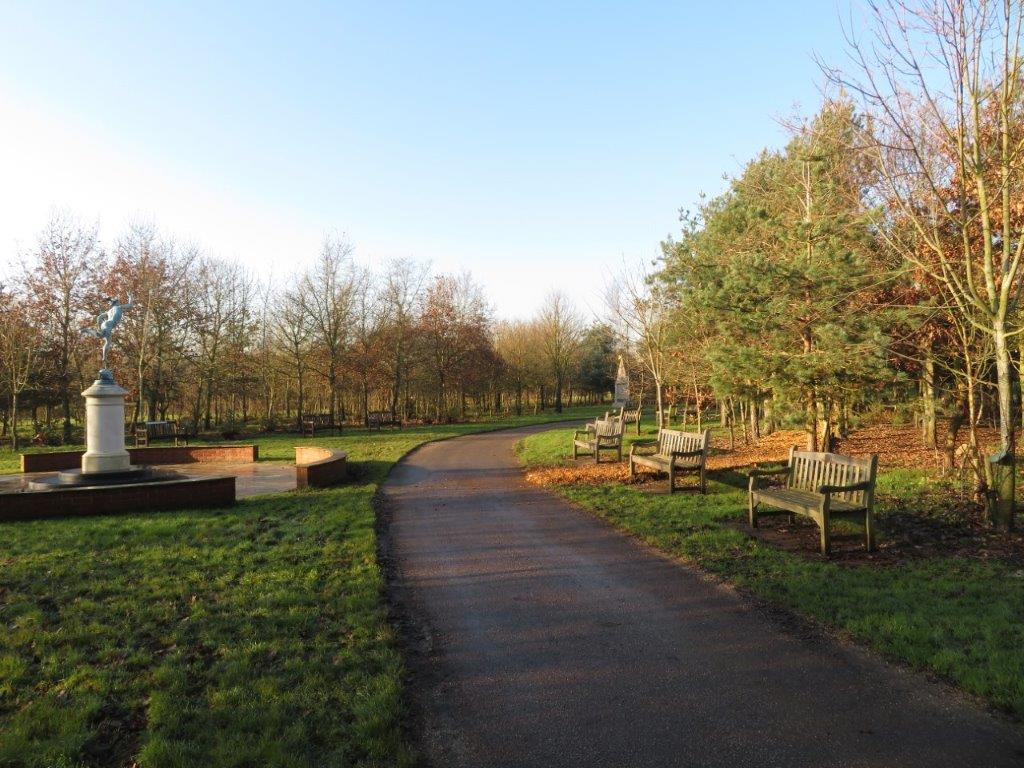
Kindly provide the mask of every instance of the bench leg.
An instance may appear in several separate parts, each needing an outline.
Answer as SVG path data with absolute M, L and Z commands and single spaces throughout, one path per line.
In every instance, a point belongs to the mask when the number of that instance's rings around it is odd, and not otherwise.
M 758 528 L 758 522 L 757 511 L 759 504 L 754 500 L 754 496 L 752 492 L 748 492 L 748 517 L 751 528 Z
M 875 551 L 876 547 L 876 537 L 873 510 L 866 511 L 865 524 L 866 551 L 871 552 Z
M 634 462 L 632 456 L 630 456 L 629 461 L 629 476 L 630 480 L 634 480 L 636 475 Z
M 703 464 L 700 468 L 700 491 L 702 495 L 706 495 L 707 490 L 706 481 L 706 470 Z
M 573 460 L 576 460 L 578 457 L 578 448 L 574 440 L 573 447 Z
M 828 501 L 828 496 L 821 506 L 819 519 L 821 551 L 822 555 L 827 557 L 830 553 L 830 545 L 831 541 L 830 534 L 830 513 Z
M 669 465 L 669 483 L 670 487 L 669 490 L 670 494 L 674 493 L 676 489 L 675 486 L 675 472 L 674 463 Z

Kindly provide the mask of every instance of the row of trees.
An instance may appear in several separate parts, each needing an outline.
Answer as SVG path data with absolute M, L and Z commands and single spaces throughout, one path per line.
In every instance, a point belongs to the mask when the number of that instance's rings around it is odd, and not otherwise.
M 696 405 L 717 399 L 723 419 L 739 424 L 752 437 L 783 422 L 804 426 L 809 450 L 826 450 L 864 412 L 915 403 L 924 441 L 973 467 L 994 524 L 1009 527 L 1013 518 L 1015 429 L 1020 420 L 1019 391 L 1024 372 L 1021 257 L 1024 253 L 1024 105 L 1020 52 L 1022 6 L 1011 0 L 964 0 L 947 3 L 907 0 L 883 0 L 869 5 L 870 20 L 850 35 L 851 71 L 824 68 L 833 91 L 815 117 L 793 124 L 791 141 L 782 150 L 765 150 L 732 179 L 726 191 L 682 215 L 683 234 L 662 244 L 662 256 L 631 301 L 611 302 L 657 390 Z M 989 459 L 977 428 L 989 419 L 998 430 L 998 454 Z
M 560 293 L 552 293 L 534 319 L 497 323 L 484 293 L 469 275 L 432 274 L 425 265 L 401 259 L 374 271 L 356 261 L 351 243 L 342 237 L 328 237 L 314 263 L 282 284 L 262 283 L 238 264 L 205 256 L 199 249 L 164 238 L 151 226 L 135 226 L 105 249 L 94 228 L 84 227 L 67 215 L 56 215 L 0 290 L 0 362 L 4 397 L 3 432 L 17 443 L 19 422 L 31 421 L 35 434 L 50 427 L 56 440 L 77 440 L 82 414 L 79 393 L 96 374 L 99 344 L 80 333 L 109 296 L 135 299 L 119 328 L 111 362 L 121 383 L 129 389 L 132 421 L 179 418 L 209 429 L 243 423 L 281 429 L 310 411 L 329 414 L 336 422 L 362 423 L 370 410 L 385 410 L 402 417 L 441 421 L 466 417 L 469 412 L 516 412 L 604 398 L 613 386 L 616 344 L 610 327 L 587 324 Z
M 827 449 L 868 411 L 914 407 L 924 441 L 973 467 L 994 523 L 1009 527 L 1013 518 L 1015 437 L 1024 369 L 1020 305 L 1024 284 L 1024 102 L 1020 53 L 1022 5 L 1012 0 L 878 0 L 850 40 L 850 71 L 825 68 L 832 94 L 814 117 L 794 123 L 789 144 L 754 157 L 723 193 L 683 215 L 682 234 L 662 244 L 662 254 L 648 274 L 625 270 L 607 287 L 607 322 L 587 326 L 563 296 L 554 292 L 534 319 L 496 323 L 484 294 L 469 276 L 434 275 L 416 262 L 398 261 L 377 272 L 358 265 L 345 238 L 329 237 L 313 266 L 281 285 L 263 285 L 242 269 L 137 227 L 103 250 L 94 231 L 59 217 L 52 222 L 15 280 L 0 293 L 5 430 L 12 431 L 20 406 L 47 423 L 60 422 L 63 440 L 70 440 L 79 416 L 77 392 L 91 375 L 94 346 L 83 344 L 78 329 L 103 295 L 134 296 L 140 307 L 128 314 L 117 345 L 118 370 L 132 375 L 136 419 L 175 415 L 210 426 L 235 421 L 290 422 L 306 411 L 326 411 L 339 420 L 361 421 L 371 409 L 442 421 L 471 411 L 520 411 L 601 397 L 610 389 L 618 352 L 630 358 L 634 390 L 665 417 L 674 403 L 699 420 L 714 402 L 724 423 L 740 427 L 751 439 L 780 425 L 802 425 L 809 449 Z M 998 453 L 991 461 L 978 428 L 989 419 L 998 431 Z

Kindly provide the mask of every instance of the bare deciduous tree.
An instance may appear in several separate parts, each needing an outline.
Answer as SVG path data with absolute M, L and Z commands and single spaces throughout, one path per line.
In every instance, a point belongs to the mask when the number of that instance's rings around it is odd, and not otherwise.
M 563 293 L 556 291 L 548 294 L 536 320 L 540 345 L 555 384 L 555 410 L 560 414 L 563 409 L 563 390 L 569 378 L 571 368 L 576 360 L 583 329 L 582 320 Z
M 332 422 L 336 421 L 339 399 L 339 387 L 343 372 L 343 362 L 349 341 L 354 298 L 357 284 L 357 274 L 352 259 L 354 248 L 345 236 L 331 236 L 326 238 L 317 262 L 301 279 L 301 293 L 309 322 L 322 353 L 322 359 L 314 364 L 328 385 L 329 411 Z
M 1015 445 L 1011 336 L 1020 333 L 1019 306 L 1022 291 L 1021 258 L 1024 253 L 1024 218 L 1017 202 L 1024 191 L 1024 136 L 1021 125 L 1021 4 L 1012 0 L 958 0 L 952 3 L 923 0 L 880 0 L 869 5 L 872 19 L 866 39 L 848 36 L 854 65 L 852 76 L 829 69 L 832 79 L 859 94 L 873 119 L 865 136 L 880 171 L 879 197 L 888 204 L 898 225 L 881 228 L 889 246 L 938 283 L 962 319 L 991 337 L 995 357 L 1000 439 L 1007 470 L 992 478 L 990 517 L 998 527 L 1012 526 L 1014 494 L 1013 468 Z
M 672 330 L 672 301 L 669 293 L 663 286 L 652 279 L 652 275 L 641 267 L 629 267 L 624 265 L 618 276 L 611 280 L 605 290 L 606 305 L 626 345 L 635 348 L 637 355 L 652 378 L 659 424 L 667 422 L 664 399 L 665 385 L 673 362 L 671 354 Z
M 36 364 L 42 339 L 38 327 L 31 322 L 30 303 L 26 296 L 0 287 L 0 365 L 10 404 L 10 431 L 13 451 L 19 449 L 18 423 L 19 397 L 28 385 Z
M 64 212 L 53 215 L 39 238 L 37 248 L 25 270 L 25 283 L 33 304 L 33 313 L 44 336 L 45 356 L 56 381 L 63 418 L 63 442 L 70 442 L 72 425 L 72 388 L 76 367 L 76 357 L 81 345 L 81 327 L 89 317 L 89 298 L 94 289 L 94 261 L 102 255 L 98 251 L 96 227 L 85 227 Z

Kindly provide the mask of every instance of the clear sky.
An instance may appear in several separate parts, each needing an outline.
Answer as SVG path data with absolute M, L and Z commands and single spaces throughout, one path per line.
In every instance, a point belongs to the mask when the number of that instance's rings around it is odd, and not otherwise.
M 616 264 L 655 256 L 659 240 L 678 229 L 677 210 L 723 188 L 722 174 L 735 172 L 762 147 L 785 142 L 777 119 L 817 108 L 821 76 L 811 56 L 842 57 L 841 14 L 849 13 L 846 0 L 675 2 L 346 3 L 52 2 L 0 2 L 0 261 L 9 262 L 28 245 L 56 206 L 98 223 L 109 242 L 131 220 L 154 221 L 164 232 L 193 240 L 212 253 L 244 261 L 261 274 L 282 276 L 313 258 L 326 231 L 347 232 L 365 262 L 410 255 L 444 271 L 470 270 L 487 289 L 501 316 L 525 316 L 556 286 L 587 309 Z

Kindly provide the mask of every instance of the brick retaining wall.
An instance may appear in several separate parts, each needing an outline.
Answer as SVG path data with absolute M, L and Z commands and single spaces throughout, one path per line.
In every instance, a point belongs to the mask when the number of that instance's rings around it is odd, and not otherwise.
M 27 520 L 59 517 L 141 512 L 145 511 L 226 507 L 235 502 L 235 476 L 216 476 L 193 479 L 174 480 L 160 483 L 149 483 L 4 494 L 0 498 L 0 521 Z
M 132 464 L 147 465 L 198 463 L 251 463 L 258 460 L 258 445 L 199 445 L 197 446 L 154 446 L 128 449 Z M 79 450 L 44 453 L 21 454 L 21 469 L 22 473 L 56 471 L 81 467 L 81 457 L 84 452 Z
M 296 446 L 295 450 L 296 472 L 296 487 L 300 489 L 308 487 L 326 487 L 344 481 L 347 477 L 347 453 L 313 446 Z

